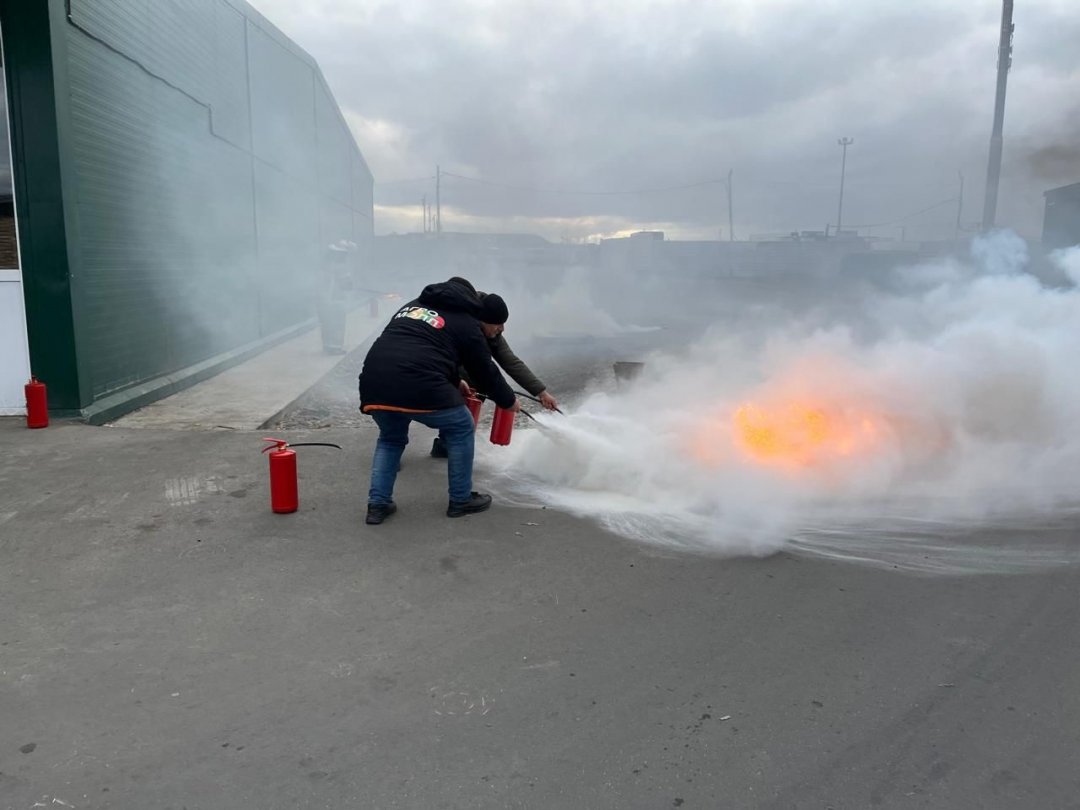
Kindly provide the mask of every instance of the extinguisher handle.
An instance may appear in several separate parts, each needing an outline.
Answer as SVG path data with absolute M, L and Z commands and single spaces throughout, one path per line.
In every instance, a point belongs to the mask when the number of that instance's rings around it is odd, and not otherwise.
M 287 449 L 289 447 L 289 443 L 285 440 L 273 438 L 264 438 L 263 441 L 272 443 L 263 448 L 261 452 L 264 453 L 271 451 L 278 451 Z

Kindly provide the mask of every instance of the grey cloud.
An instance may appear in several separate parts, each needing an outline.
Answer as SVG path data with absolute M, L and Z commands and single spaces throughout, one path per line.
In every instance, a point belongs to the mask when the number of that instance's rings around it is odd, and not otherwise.
M 480 23 L 452 1 L 435 5 L 425 22 L 385 7 L 363 25 L 318 19 L 265 0 L 255 4 L 319 59 L 340 104 L 364 117 L 393 120 L 406 130 L 418 174 L 432 173 L 436 161 L 446 169 L 507 183 L 547 188 L 628 189 L 691 183 L 736 169 L 739 210 L 748 227 L 823 227 L 832 217 L 839 162 L 836 136 L 857 137 L 850 157 L 851 221 L 896 216 L 916 209 L 955 187 L 957 168 L 966 172 L 971 201 L 980 193 L 990 121 L 999 5 L 992 0 L 976 3 L 795 4 L 759 18 L 748 32 L 728 25 L 719 12 L 689 1 L 632 21 L 599 14 L 539 17 L 536 4 L 504 4 L 486 36 Z M 1062 6 L 1025 6 L 1017 9 L 1017 65 L 1011 80 L 1007 138 L 1021 124 L 1025 135 L 1006 143 L 1006 164 L 1023 140 L 1048 149 L 1063 139 L 1060 111 L 1027 101 L 1048 77 L 1067 83 L 1080 75 L 1069 45 L 1080 35 L 1080 22 Z M 646 196 L 576 197 L 523 193 L 447 180 L 447 201 L 481 216 L 577 216 L 606 214 L 633 220 L 681 219 L 703 225 L 727 219 L 722 187 Z M 413 204 L 420 187 L 377 188 L 378 199 L 385 204 Z M 1030 231 L 1038 224 L 1037 204 L 1014 213 Z M 1040 181 L 1018 169 L 1006 171 L 1010 182 Z M 947 229 L 950 216 L 937 216 L 924 227 Z

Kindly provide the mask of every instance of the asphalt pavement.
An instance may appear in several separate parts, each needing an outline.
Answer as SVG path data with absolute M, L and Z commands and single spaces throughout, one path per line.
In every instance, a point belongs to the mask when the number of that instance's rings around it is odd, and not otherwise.
M 396 495 L 401 511 L 380 527 L 362 523 L 374 431 L 354 428 L 287 431 L 286 439 L 338 442 L 344 449 L 299 448 L 301 510 L 288 516 L 271 513 L 261 431 L 105 426 L 60 422 L 34 432 L 12 417 L 0 425 L 0 808 L 836 808 L 1080 808 L 1080 571 L 1018 576 L 920 577 L 780 553 L 765 559 L 724 559 L 659 553 L 607 533 L 591 522 L 548 509 L 496 506 L 483 515 L 446 519 L 445 463 L 428 458 L 425 432 L 408 448 Z

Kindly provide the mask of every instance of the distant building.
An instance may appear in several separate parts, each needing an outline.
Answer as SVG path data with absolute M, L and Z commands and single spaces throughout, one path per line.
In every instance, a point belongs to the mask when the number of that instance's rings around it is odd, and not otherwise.
M 1046 251 L 1080 245 L 1080 182 L 1045 191 L 1045 204 L 1042 240 L 1043 247 Z
M 321 269 L 330 243 L 357 243 L 356 257 L 364 257 L 372 242 L 372 176 L 315 61 L 242 0 L 107 2 L 99 0 L 0 0 L 0 19 L 13 160 L 14 207 L 20 248 L 19 267 L 0 274 L 0 363 L 0 412 L 22 408 L 22 386 L 30 369 L 48 385 L 50 408 L 102 422 L 207 376 L 295 332 L 312 318 Z

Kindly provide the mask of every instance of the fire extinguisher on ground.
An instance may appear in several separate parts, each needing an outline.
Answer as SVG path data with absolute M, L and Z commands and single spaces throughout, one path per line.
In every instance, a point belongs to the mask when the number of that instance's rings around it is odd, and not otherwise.
M 273 512 L 283 514 L 295 512 L 298 508 L 298 483 L 296 453 L 290 448 L 297 446 L 324 446 L 342 449 L 338 444 L 315 442 L 291 444 L 284 440 L 273 438 L 264 438 L 263 441 L 270 442 L 261 452 L 269 454 L 271 506 Z
M 49 422 L 46 386 L 33 376 L 24 388 L 26 403 L 27 427 L 32 429 L 48 427 Z

